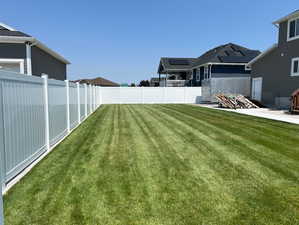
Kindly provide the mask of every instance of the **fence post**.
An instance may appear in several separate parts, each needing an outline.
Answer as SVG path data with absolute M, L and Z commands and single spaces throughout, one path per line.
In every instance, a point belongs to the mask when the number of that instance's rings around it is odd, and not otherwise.
M 0 185 L 0 225 L 4 225 L 4 217 L 3 206 L 3 202 L 2 189 L 2 185 Z
M 77 87 L 77 102 L 78 108 L 77 106 L 78 111 L 77 109 L 78 113 L 78 124 L 82 123 L 81 122 L 81 114 L 80 116 L 81 112 L 80 109 L 81 111 L 80 98 L 80 83 L 78 82 L 76 83 Z
M 93 109 L 95 112 L 96 108 L 96 86 L 93 86 L 93 93 L 92 91 L 93 95 Z
M 144 88 L 145 87 L 141 86 L 142 94 L 142 104 L 144 104 Z
M 87 85 L 85 82 L 84 86 L 85 98 L 85 119 L 87 116 L 87 98 L 88 100 L 87 95 Z
M 93 97 L 94 99 L 93 94 L 93 85 L 91 85 L 90 88 L 90 111 L 93 112 L 94 111 L 93 106 Z
M 89 88 L 89 93 L 90 97 L 89 106 L 90 110 L 89 108 L 90 111 L 90 115 L 93 111 L 92 104 L 93 97 L 92 99 L 92 85 L 90 85 Z
M 165 105 L 166 103 L 166 96 L 167 92 L 165 91 L 167 91 L 166 86 L 162 89 L 164 89 L 163 99 L 164 97 L 163 101 Z
M 67 100 L 66 105 L 67 111 L 66 109 L 67 115 L 67 132 L 70 133 L 70 104 L 69 89 L 69 81 L 67 80 L 65 80 L 66 94 L 66 98 Z
M 99 103 L 98 105 L 99 101 L 99 94 L 98 87 L 97 85 L 95 91 L 96 89 L 96 102 L 95 100 L 96 104 L 96 108 L 98 108 Z
M 6 173 L 4 169 L 5 168 L 4 161 L 4 157 L 3 159 L 4 153 L 3 155 L 4 151 L 3 146 L 1 146 L 0 160 L 1 164 L 0 173 L 0 225 L 4 225 L 4 220 L 3 203 L 2 188 L 5 188 L 5 173 Z M 2 101 L 0 99 L 1 106 L 3 106 L 1 102 Z M 1 87 L 0 88 L 1 94 L 2 94 Z M 2 137 L 0 138 L 3 138 L 3 135 L 0 134 Z M 2 118 L 0 118 L 2 122 Z M 2 99 L 2 97 L 1 95 L 1 99 Z M 3 128 L 2 126 L 1 129 Z
M 99 86 L 97 86 L 96 89 L 96 97 L 97 95 L 96 100 L 97 98 L 96 102 L 96 106 L 98 109 L 99 105 Z
M 185 85 L 184 90 L 184 103 L 186 104 L 187 103 L 186 100 L 186 95 L 187 87 Z
M 102 104 L 102 89 L 100 85 L 99 87 L 99 106 L 103 105 Z
M 49 122 L 49 106 L 48 89 L 48 76 L 46 75 L 42 75 L 42 77 L 44 80 L 44 100 L 45 118 L 45 135 L 46 147 L 47 151 L 50 151 L 50 139 Z
M 2 188 L 3 191 L 5 189 L 6 179 L 6 173 L 5 148 L 5 137 L 4 122 L 4 118 L 3 111 L 4 110 L 0 110 L 0 185 Z M 3 89 L 1 82 L 0 85 L 0 107 L 3 109 L 4 106 L 3 101 L 3 93 L 2 89 Z M 3 193 L 1 192 L 0 192 L 1 194 Z

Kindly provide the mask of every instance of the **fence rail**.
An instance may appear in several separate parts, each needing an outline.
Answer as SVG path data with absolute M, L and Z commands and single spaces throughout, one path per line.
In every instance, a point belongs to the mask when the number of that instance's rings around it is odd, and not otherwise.
M 72 130 L 77 126 L 102 104 L 142 104 L 185 103 L 196 103 L 200 101 L 201 95 L 201 87 L 98 87 L 90 85 L 75 83 L 68 81 L 61 81 L 49 79 L 45 76 L 41 77 L 33 76 L 26 76 L 12 72 L 0 71 L 0 185 L 0 192 L 7 190 L 7 184 L 22 172 L 26 168 L 33 165 L 36 160 L 50 152 L 53 146 L 69 135 Z M 0 225 L 3 225 L 3 213 L 2 196 L 0 193 Z

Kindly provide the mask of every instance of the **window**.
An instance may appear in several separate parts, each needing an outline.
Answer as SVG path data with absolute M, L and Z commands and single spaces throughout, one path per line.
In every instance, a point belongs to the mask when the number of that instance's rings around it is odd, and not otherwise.
M 292 20 L 289 21 L 288 26 L 288 41 L 299 38 L 299 18 Z
M 292 59 L 291 76 L 299 76 L 299 58 L 296 58 Z
M 19 73 L 24 73 L 24 60 L 22 59 L 0 59 L 0 70 L 4 70 L 7 71 Z

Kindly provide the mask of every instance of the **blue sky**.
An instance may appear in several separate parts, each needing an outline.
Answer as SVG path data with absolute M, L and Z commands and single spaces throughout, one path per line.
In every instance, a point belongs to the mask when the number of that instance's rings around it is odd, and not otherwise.
M 230 42 L 242 45 L 249 48 L 263 50 L 275 43 L 277 38 L 277 29 L 271 23 L 275 20 L 299 8 L 297 0 L 204 0 L 145 0 L 73 1 L 52 0 L 48 1 L 37 1 L 29 0 L 21 4 L 19 0 L 10 0 L 1 3 L 1 9 L 0 21 L 35 37 L 57 52 L 61 54 L 72 63 L 68 69 L 68 78 L 71 80 L 79 78 L 102 76 L 117 82 L 135 82 L 155 76 L 160 57 L 197 57 L 211 48 Z

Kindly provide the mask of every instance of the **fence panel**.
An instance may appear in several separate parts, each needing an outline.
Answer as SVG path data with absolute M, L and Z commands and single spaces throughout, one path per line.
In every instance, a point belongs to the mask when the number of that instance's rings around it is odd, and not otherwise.
M 89 115 L 91 113 L 90 108 L 90 103 L 91 99 L 90 92 L 90 85 L 86 85 L 87 91 L 86 95 L 87 93 L 87 115 Z
M 166 88 L 165 101 L 165 103 L 185 103 L 185 87 L 168 87 L 170 88 Z
M 80 112 L 81 122 L 85 117 L 85 89 L 84 85 L 80 85 Z
M 186 103 L 188 103 L 197 104 L 201 102 L 202 100 L 202 91 L 201 87 L 188 87 L 187 86 L 185 95 Z
M 1 71 L 0 74 L 0 79 L 2 90 L 2 99 L 3 125 L 5 129 L 3 130 L 5 147 L 2 151 L 4 151 L 5 169 L 4 167 L 5 182 L 9 181 L 33 161 L 46 150 L 45 145 L 45 122 L 44 102 L 43 79 L 36 77 L 27 77 L 24 80 L 24 75 L 20 75 L 13 73 Z
M 122 87 L 120 88 L 119 89 L 119 100 L 121 104 L 139 104 L 143 103 L 142 98 L 143 88 L 139 87 Z
M 102 104 L 143 104 L 141 103 L 148 104 L 164 104 L 162 103 L 168 104 L 175 103 L 179 104 L 184 103 L 198 103 L 201 98 L 201 87 L 101 87 L 101 100 Z
M 56 80 L 49 79 L 48 82 L 48 86 L 49 108 L 49 112 L 50 144 L 51 146 L 55 144 L 64 137 L 67 133 L 67 110 L 66 106 L 67 102 L 66 89 L 65 82 Z
M 153 104 L 161 104 L 165 103 L 165 92 L 166 88 L 160 87 L 144 87 L 143 93 L 144 103 Z
M 70 82 L 69 83 L 69 92 L 70 114 L 70 128 L 73 129 L 78 123 L 78 98 L 77 87 L 76 83 Z
M 117 104 L 121 103 L 120 98 L 120 88 L 118 87 L 103 87 L 101 88 L 102 104 Z

